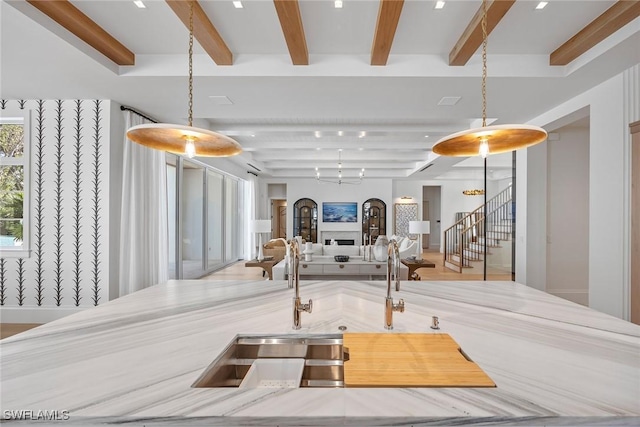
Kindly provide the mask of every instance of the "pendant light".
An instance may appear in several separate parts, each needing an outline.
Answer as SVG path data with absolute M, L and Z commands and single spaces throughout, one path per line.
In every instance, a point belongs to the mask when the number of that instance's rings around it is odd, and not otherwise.
M 440 155 L 449 156 L 474 156 L 480 154 L 484 159 L 489 154 L 503 153 L 531 146 L 546 140 L 547 132 L 540 127 L 522 124 L 513 124 L 486 126 L 486 88 L 487 66 L 487 0 L 483 0 L 482 29 L 483 42 L 482 47 L 482 127 L 466 130 L 449 135 L 439 140 L 433 147 L 433 152 Z
M 226 157 L 236 155 L 242 152 L 241 146 L 234 140 L 228 136 L 205 129 L 192 127 L 193 106 L 193 2 L 189 1 L 190 6 L 189 25 L 189 83 L 188 126 L 162 123 L 152 124 L 144 124 L 131 127 L 127 132 L 127 136 L 130 140 L 147 147 L 193 158 L 195 156 Z

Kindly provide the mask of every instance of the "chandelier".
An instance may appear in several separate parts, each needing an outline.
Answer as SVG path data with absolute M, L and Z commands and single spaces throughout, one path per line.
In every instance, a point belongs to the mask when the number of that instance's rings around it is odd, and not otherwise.
M 206 129 L 192 127 L 193 104 L 193 1 L 189 1 L 189 47 L 188 56 L 189 60 L 188 107 L 188 126 L 162 123 L 136 125 L 127 130 L 127 136 L 130 140 L 147 147 L 180 155 L 184 154 L 190 158 L 197 156 L 225 157 L 236 155 L 242 152 L 241 146 L 233 139 L 225 135 Z
M 514 124 L 486 126 L 486 103 L 487 51 L 487 0 L 482 1 L 482 34 L 483 38 L 482 53 L 482 127 L 466 130 L 446 136 L 434 144 L 433 149 L 434 153 L 447 156 L 473 156 L 480 154 L 484 159 L 489 154 L 494 154 L 506 152 L 528 147 L 543 141 L 547 139 L 547 132 L 540 127 L 521 124 Z
M 342 165 L 341 157 L 342 149 L 339 149 L 338 152 L 339 161 L 338 162 L 338 172 L 337 179 L 321 178 L 320 172 L 318 167 L 315 168 L 317 181 L 322 182 L 333 183 L 341 185 L 342 184 L 352 184 L 357 185 L 361 183 L 366 169 L 362 168 L 357 178 L 353 178 L 347 179 L 343 178 Z
M 485 190 L 483 189 L 471 189 L 467 190 L 463 190 L 462 192 L 464 195 L 473 196 L 479 195 L 483 195 L 485 194 Z

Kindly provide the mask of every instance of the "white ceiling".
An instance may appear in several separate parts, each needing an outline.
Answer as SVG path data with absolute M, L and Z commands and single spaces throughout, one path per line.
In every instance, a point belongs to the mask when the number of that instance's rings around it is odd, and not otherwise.
M 324 175 L 335 174 L 340 148 L 346 176 L 365 168 L 367 177 L 421 178 L 445 178 L 458 159 L 436 158 L 429 149 L 440 137 L 473 126 L 481 114 L 481 63 L 478 51 L 465 66 L 448 66 L 448 54 L 481 4 L 480 0 L 447 2 L 443 10 L 434 10 L 435 1 L 405 1 L 387 66 L 370 66 L 370 55 L 379 2 L 367 0 L 344 0 L 344 7 L 336 10 L 330 0 L 300 0 L 300 7 L 311 65 L 293 67 L 272 0 L 243 1 L 244 9 L 234 9 L 231 0 L 199 1 L 235 56 L 233 66 L 217 66 L 196 43 L 194 63 L 194 116 L 197 124 L 234 136 L 245 152 L 234 161 L 256 165 L 268 177 L 314 177 L 316 165 Z M 147 9 L 138 9 L 131 0 L 113 1 L 89 0 L 71 2 L 136 54 L 136 65 L 118 67 L 24 1 L 3 0 L 1 7 L 1 95 L 3 99 L 112 99 L 162 121 L 185 123 L 187 110 L 187 29 L 164 1 L 145 1 Z M 551 1 L 541 12 L 533 9 L 538 2 L 518 0 L 491 34 L 488 49 L 488 116 L 497 120 L 493 124 L 523 123 L 640 61 L 640 17 L 565 67 L 549 66 L 549 54 L 616 2 L 596 0 Z M 461 169 L 473 173 L 481 166 L 473 161 L 448 175 L 459 179 Z M 456 106 L 437 106 L 443 96 L 461 96 Z M 491 159 L 496 168 L 510 168 L 510 160 Z M 227 96 L 233 103 L 229 105 L 219 105 L 211 96 Z M 419 172 L 431 160 L 437 166 Z

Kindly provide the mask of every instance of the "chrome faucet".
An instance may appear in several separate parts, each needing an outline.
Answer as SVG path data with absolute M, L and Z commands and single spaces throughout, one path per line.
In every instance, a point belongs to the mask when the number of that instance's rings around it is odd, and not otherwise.
M 302 304 L 299 292 L 299 269 L 300 253 L 298 243 L 295 239 L 292 239 L 289 245 L 289 263 L 288 286 L 290 288 L 295 287 L 295 295 L 293 299 L 293 321 L 292 328 L 297 330 L 301 328 L 301 313 L 304 312 L 312 313 L 312 302 L 311 298 L 307 304 Z
M 391 295 L 391 272 L 393 266 L 396 284 L 396 291 L 400 291 L 400 262 L 399 249 L 396 241 L 392 239 L 389 244 L 388 248 L 387 271 L 387 295 L 385 303 L 385 328 L 390 330 L 393 329 L 393 311 L 404 312 L 404 300 L 400 299 L 397 304 L 394 304 Z

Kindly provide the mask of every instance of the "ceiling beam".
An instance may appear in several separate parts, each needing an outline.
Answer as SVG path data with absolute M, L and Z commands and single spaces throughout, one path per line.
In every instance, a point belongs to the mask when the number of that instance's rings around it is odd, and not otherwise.
M 449 54 L 449 66 L 464 66 L 481 45 L 483 41 L 482 26 L 483 8 L 481 5 L 479 9 L 475 14 Z M 502 19 L 515 2 L 515 0 L 489 0 L 487 7 L 487 37 Z
M 274 0 L 274 4 L 288 48 L 293 65 L 309 65 L 307 46 L 305 35 L 300 12 L 298 0 Z
M 122 66 L 135 65 L 135 55 L 121 43 L 102 28 L 68 1 L 66 0 L 44 1 L 40 0 L 26 0 L 32 5 L 83 41 L 118 65 Z
M 388 59 L 395 34 L 403 6 L 405 0 L 380 0 L 376 26 L 372 48 L 371 57 L 371 65 L 379 65 L 383 66 L 387 64 Z
M 550 56 L 550 65 L 558 65 L 563 66 L 568 64 L 575 59 L 618 30 L 628 23 L 640 16 L 640 1 L 635 1 L 621 0 L 616 3 L 598 17 L 555 50 Z
M 166 2 L 188 29 L 189 27 L 190 3 L 193 3 L 193 29 L 194 37 L 202 47 L 217 65 L 233 65 L 233 55 L 221 36 L 200 5 L 197 0 L 166 0 Z

